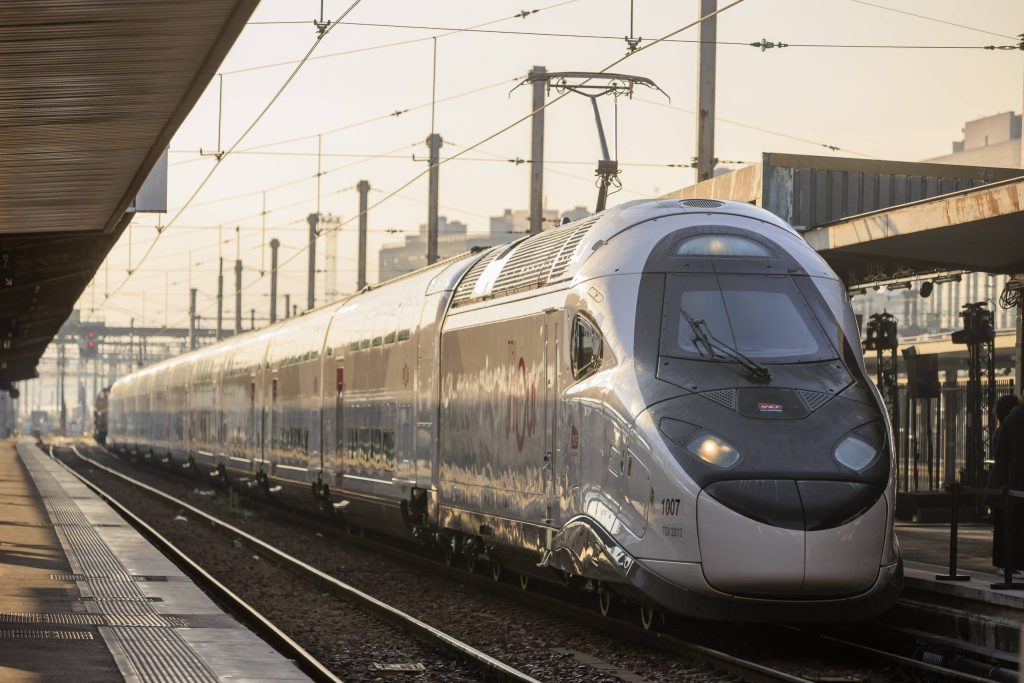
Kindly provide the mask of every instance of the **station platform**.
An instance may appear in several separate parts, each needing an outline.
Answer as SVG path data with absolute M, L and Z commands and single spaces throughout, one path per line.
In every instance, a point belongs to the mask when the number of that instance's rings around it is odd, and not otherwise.
M 309 679 L 292 663 L 218 607 L 205 593 L 93 492 L 28 440 L 0 441 L 0 635 L 0 679 L 6 682 L 70 680 L 80 683 L 91 681 L 303 681 Z
M 981 653 L 1002 652 L 1012 664 L 1018 663 L 1024 624 L 1024 578 L 1014 578 L 1021 587 L 1013 589 L 993 589 L 992 584 L 1003 583 L 1003 574 L 997 574 L 991 558 L 992 527 L 984 524 L 960 524 L 958 534 L 957 575 L 969 577 L 965 580 L 949 581 L 937 577 L 949 575 L 949 524 L 897 523 L 896 530 L 904 560 L 905 586 L 901 601 L 883 617 L 883 621 L 913 628 L 925 633 L 935 634 L 973 646 Z

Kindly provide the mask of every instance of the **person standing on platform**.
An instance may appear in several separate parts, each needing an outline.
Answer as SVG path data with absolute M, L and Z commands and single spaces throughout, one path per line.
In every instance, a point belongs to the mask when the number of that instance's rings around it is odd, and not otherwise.
M 1008 485 L 1010 489 L 1024 490 L 1024 407 L 1014 394 L 998 397 L 994 410 L 996 429 L 993 435 L 993 465 L 989 473 L 986 489 L 1001 490 Z M 1001 571 L 1009 558 L 1007 551 L 1013 552 L 1012 563 L 1016 575 L 1024 575 L 1024 500 L 1009 499 L 1013 539 L 1008 538 L 1006 503 L 1002 495 L 993 493 L 987 496 L 992 509 L 993 529 L 993 549 L 992 554 L 994 566 Z

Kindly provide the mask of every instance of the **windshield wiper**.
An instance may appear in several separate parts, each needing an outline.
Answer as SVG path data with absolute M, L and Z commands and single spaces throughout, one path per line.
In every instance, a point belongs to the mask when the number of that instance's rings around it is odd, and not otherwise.
M 750 378 L 757 382 L 767 382 L 771 380 L 771 374 L 767 367 L 757 363 L 731 346 L 716 338 L 710 331 L 705 320 L 701 319 L 695 319 L 680 307 L 680 312 L 689 325 L 695 336 L 693 341 L 699 352 L 703 357 L 705 350 L 710 358 L 716 358 L 715 350 L 744 367 L 750 372 Z

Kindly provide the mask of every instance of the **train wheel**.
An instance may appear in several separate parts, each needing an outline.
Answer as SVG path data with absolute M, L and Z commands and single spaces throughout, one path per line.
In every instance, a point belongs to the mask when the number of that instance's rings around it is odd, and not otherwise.
M 503 577 L 503 567 L 499 561 L 495 560 L 491 560 L 490 564 L 491 572 L 492 577 L 495 582 L 500 582 Z
M 654 607 L 646 604 L 640 604 L 640 619 L 642 627 L 646 631 L 650 631 L 655 629 L 659 613 Z
M 519 583 L 521 590 L 525 591 L 529 590 L 530 582 L 530 576 L 526 574 L 519 574 Z
M 618 601 L 617 596 L 607 587 L 601 586 L 598 592 L 599 607 L 602 617 L 614 617 L 618 610 Z

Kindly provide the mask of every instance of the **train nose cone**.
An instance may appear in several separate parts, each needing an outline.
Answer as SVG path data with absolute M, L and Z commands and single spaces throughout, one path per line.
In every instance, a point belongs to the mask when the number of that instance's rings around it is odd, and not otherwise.
M 878 487 L 851 482 L 775 480 L 738 480 L 717 482 L 705 487 L 698 499 L 698 530 L 704 574 L 709 583 L 723 591 L 751 595 L 849 595 L 868 589 L 877 576 L 885 534 L 887 507 Z

